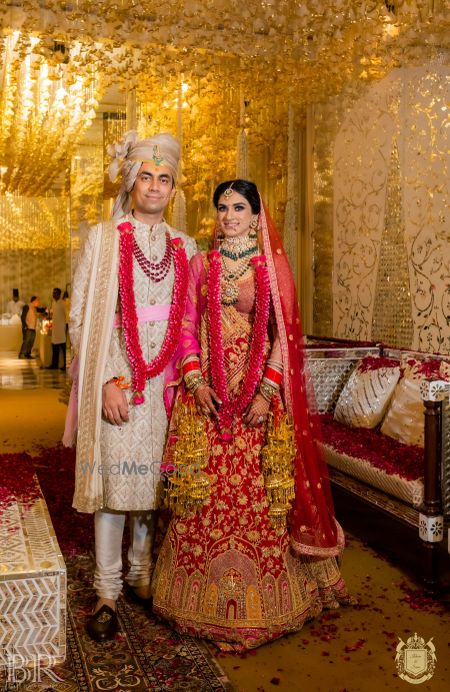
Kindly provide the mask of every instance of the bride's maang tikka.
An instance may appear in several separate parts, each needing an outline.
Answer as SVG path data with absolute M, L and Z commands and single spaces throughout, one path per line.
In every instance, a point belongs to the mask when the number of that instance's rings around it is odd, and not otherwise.
M 223 194 L 225 198 L 227 198 L 231 196 L 234 191 L 233 188 L 233 181 L 229 186 L 224 192 Z

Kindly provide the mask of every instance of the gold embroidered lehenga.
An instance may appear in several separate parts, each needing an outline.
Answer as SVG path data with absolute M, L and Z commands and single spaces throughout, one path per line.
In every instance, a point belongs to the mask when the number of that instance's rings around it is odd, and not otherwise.
M 334 555 L 325 548 L 321 554 L 294 554 L 288 529 L 275 529 L 268 515 L 269 505 L 261 467 L 261 452 L 267 434 L 264 426 L 246 427 L 240 416 L 233 421 L 230 441 L 224 440 L 216 420 L 204 417 L 204 422 L 208 443 L 208 462 L 206 471 L 211 482 L 210 494 L 198 512 L 185 517 L 173 516 L 160 551 L 154 575 L 153 588 L 153 609 L 181 632 L 212 640 L 222 649 L 246 650 L 301 628 L 304 622 L 314 617 L 325 608 L 348 602 L 349 598 Z M 227 385 L 230 393 L 238 393 L 247 367 L 254 315 L 254 282 L 253 278 L 239 282 L 238 304 L 222 306 L 222 327 Z M 185 327 L 181 347 L 189 351 L 189 333 L 197 335 L 204 379 L 211 383 L 206 296 L 206 276 L 208 261 L 204 253 L 191 260 L 191 278 Z M 178 440 L 177 433 L 190 396 L 179 386 L 174 404 L 165 461 L 170 460 Z M 274 407 L 284 407 L 279 396 Z M 270 349 L 269 334 L 266 342 Z

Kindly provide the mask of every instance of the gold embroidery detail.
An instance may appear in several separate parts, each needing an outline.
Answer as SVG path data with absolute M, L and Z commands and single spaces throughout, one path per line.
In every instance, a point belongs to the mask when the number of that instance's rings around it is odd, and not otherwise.
M 109 613 L 105 612 L 104 612 L 97 618 L 97 622 L 101 624 L 103 624 L 109 622 L 112 618 L 112 617 Z
M 86 363 L 83 381 L 83 390 L 81 396 L 83 403 L 80 413 L 79 430 L 77 442 L 77 459 L 96 461 L 92 459 L 92 431 L 96 429 L 97 423 L 97 394 L 95 390 L 97 355 L 99 351 L 105 327 L 106 316 L 104 308 L 104 302 L 102 298 L 105 294 L 108 284 L 111 280 L 112 258 L 117 240 L 112 236 L 115 225 L 111 221 L 103 224 L 100 232 L 100 240 L 96 239 L 96 243 L 100 241 L 98 270 L 96 276 L 90 278 L 94 283 L 95 299 L 92 303 L 91 319 L 85 322 L 84 328 L 91 327 L 86 352 Z M 89 513 L 95 511 L 103 506 L 103 488 L 100 494 L 93 498 L 86 497 L 87 493 L 86 486 L 90 483 L 89 474 L 85 474 L 81 482 L 77 473 L 77 479 L 75 497 L 77 510 Z M 91 290 L 90 284 L 87 291 Z

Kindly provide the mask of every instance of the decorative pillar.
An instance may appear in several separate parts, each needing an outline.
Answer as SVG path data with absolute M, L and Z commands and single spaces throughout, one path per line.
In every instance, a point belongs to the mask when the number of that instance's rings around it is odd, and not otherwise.
M 412 310 L 407 250 L 405 240 L 405 226 L 403 208 L 401 171 L 398 147 L 394 140 L 391 152 L 388 176 L 385 220 L 382 234 L 376 282 L 372 326 L 371 339 L 375 341 L 381 341 L 395 347 L 412 347 L 413 331 Z
M 288 110 L 288 133 L 287 156 L 287 201 L 285 210 L 284 229 L 283 237 L 284 241 L 284 245 L 294 276 L 297 276 L 297 215 L 296 210 L 297 202 L 296 198 L 297 180 L 297 152 L 295 144 L 295 133 L 294 110 L 290 102 Z
M 314 107 L 310 105 L 306 111 L 306 127 L 303 159 L 304 163 L 304 217 L 300 236 L 298 269 L 300 274 L 299 289 L 300 309 L 304 334 L 313 333 L 314 258 L 313 234 L 314 226 L 314 197 L 313 193 L 314 179 L 314 162 L 313 158 L 314 146 Z
M 239 131 L 237 139 L 236 158 L 236 178 L 248 179 L 249 172 L 248 171 L 248 154 L 247 137 L 245 129 L 245 102 L 242 85 L 240 88 L 240 116 Z
M 425 588 L 429 593 L 436 594 L 439 588 L 439 571 L 438 567 L 439 553 L 439 544 L 443 539 L 444 525 L 442 511 L 441 487 L 442 417 L 442 401 L 448 395 L 449 385 L 444 381 L 425 380 L 421 385 L 420 389 L 425 408 L 425 437 L 424 452 L 425 458 L 424 481 L 424 499 L 419 512 L 419 536 L 422 541 L 422 559 L 423 571 L 422 575 Z
M 177 111 L 177 135 L 180 145 L 180 158 L 178 166 L 178 177 L 177 189 L 174 201 L 172 224 L 175 228 L 182 231 L 186 231 L 186 200 L 184 192 L 182 188 L 182 164 L 183 142 L 183 126 L 182 115 L 183 101 L 182 80 L 181 80 L 178 88 Z
M 127 92 L 126 101 L 126 118 L 127 130 L 137 130 L 138 127 L 137 110 L 136 89 L 134 88 Z

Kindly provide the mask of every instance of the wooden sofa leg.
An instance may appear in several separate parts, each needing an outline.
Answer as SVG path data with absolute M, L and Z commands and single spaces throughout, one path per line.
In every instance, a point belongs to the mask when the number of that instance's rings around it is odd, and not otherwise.
M 422 577 L 425 589 L 429 594 L 436 595 L 439 589 L 439 567 L 438 563 L 439 545 L 443 538 L 443 522 L 441 498 L 440 468 L 441 450 L 441 400 L 431 400 L 431 392 L 427 392 L 428 396 L 424 397 L 425 415 L 425 445 L 424 500 L 420 509 L 419 520 L 419 535 L 422 541 Z

